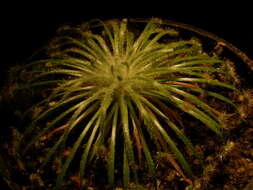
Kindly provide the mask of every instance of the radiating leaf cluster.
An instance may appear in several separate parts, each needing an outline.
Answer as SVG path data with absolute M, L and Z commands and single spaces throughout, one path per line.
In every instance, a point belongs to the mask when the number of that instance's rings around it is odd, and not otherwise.
M 64 131 L 47 154 L 42 166 L 46 164 L 74 133 L 78 130 L 78 135 L 74 143 L 57 179 L 56 190 L 60 187 L 69 168 L 78 150 L 83 150 L 80 162 L 80 174 L 81 182 L 85 175 L 87 166 L 91 163 L 102 145 L 108 148 L 108 177 L 109 183 L 113 188 L 115 175 L 115 162 L 122 162 L 122 166 L 124 186 L 127 187 L 132 178 L 138 184 L 138 165 L 144 160 L 154 182 L 156 177 L 154 156 L 155 152 L 165 152 L 169 150 L 176 155 L 176 160 L 187 175 L 192 178 L 193 173 L 183 153 L 173 140 L 176 136 L 182 141 L 192 154 L 198 157 L 192 143 L 181 130 L 184 123 L 178 113 L 185 113 L 200 121 L 218 135 L 222 137 L 222 127 L 219 121 L 219 112 L 210 106 L 201 98 L 201 94 L 218 99 L 234 106 L 231 100 L 212 90 L 216 87 L 235 90 L 233 86 L 222 81 L 216 80 L 214 76 L 223 74 L 222 60 L 204 54 L 200 43 L 194 40 L 181 40 L 175 37 L 176 31 L 161 26 L 151 20 L 140 33 L 132 31 L 125 18 L 121 21 L 101 22 L 99 27 L 95 30 L 89 27 L 94 23 L 78 28 L 66 28 L 56 43 L 52 54 L 53 58 L 37 61 L 29 65 L 42 65 L 41 69 L 37 71 L 30 86 L 53 89 L 51 95 L 40 104 L 48 106 L 28 128 L 25 135 L 29 135 L 37 124 L 43 121 L 47 121 L 50 115 L 56 115 L 47 125 L 41 129 L 25 148 L 24 153 L 37 141 L 43 136 L 60 127 L 60 123 L 64 122 L 67 126 Z M 56 103 L 52 106 L 48 105 L 52 102 Z

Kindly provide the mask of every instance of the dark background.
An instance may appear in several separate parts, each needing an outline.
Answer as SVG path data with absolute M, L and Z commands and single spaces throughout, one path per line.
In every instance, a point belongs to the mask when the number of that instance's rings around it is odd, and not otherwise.
M 37 50 L 45 45 L 56 33 L 57 28 L 63 24 L 74 23 L 78 24 L 93 18 L 108 19 L 112 18 L 133 17 L 141 18 L 158 17 L 175 21 L 191 25 L 213 33 L 232 43 L 246 53 L 249 57 L 253 58 L 253 49 L 252 45 L 253 41 L 253 26 L 252 17 L 249 4 L 237 2 L 235 3 L 228 1 L 228 4 L 221 4 L 221 2 L 209 1 L 202 1 L 202 3 L 188 3 L 181 1 L 172 4 L 173 1 L 152 1 L 139 2 L 123 1 L 119 1 L 111 3 L 108 1 L 84 1 L 80 4 L 77 4 L 76 1 L 60 2 L 48 3 L 46 4 L 41 1 L 37 1 L 33 3 L 13 3 L 2 7 L 1 24 L 1 30 L 3 33 L 1 36 L 3 50 L 1 50 L 2 59 L 0 68 L 1 80 L 5 78 L 6 72 L 8 68 L 16 64 L 21 64 Z

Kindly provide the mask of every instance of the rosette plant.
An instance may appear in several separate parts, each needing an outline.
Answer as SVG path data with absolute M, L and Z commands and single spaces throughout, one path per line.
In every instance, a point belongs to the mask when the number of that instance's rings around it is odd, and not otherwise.
M 80 181 L 84 180 L 88 166 L 94 159 L 102 146 L 106 148 L 108 179 L 111 188 L 115 183 L 115 163 L 122 163 L 122 171 L 124 187 L 127 188 L 132 179 L 138 185 L 140 164 L 143 160 L 150 175 L 155 182 L 156 176 L 156 170 L 154 157 L 157 152 L 169 152 L 175 155 L 174 165 L 177 169 L 190 178 L 194 175 L 185 155 L 185 151 L 179 147 L 175 140 L 182 143 L 180 147 L 185 146 L 192 155 L 199 157 L 191 141 L 184 132 L 185 125 L 181 123 L 184 116 L 190 117 L 201 123 L 222 138 L 222 123 L 220 119 L 221 113 L 207 103 L 207 97 L 221 101 L 234 107 L 234 103 L 215 88 L 233 90 L 237 89 L 226 80 L 226 76 L 224 62 L 217 57 L 204 52 L 200 42 L 194 39 L 186 40 L 180 39 L 176 31 L 161 24 L 151 19 L 141 31 L 132 30 L 128 25 L 128 19 L 117 21 L 112 20 L 107 22 L 93 21 L 79 27 L 66 27 L 61 30 L 60 35 L 52 44 L 48 59 L 41 60 L 28 64 L 27 68 L 31 68 L 33 78 L 29 83 L 29 87 L 47 88 L 51 94 L 39 104 L 44 105 L 44 109 L 31 124 L 27 129 L 24 138 L 31 138 L 28 144 L 25 144 L 23 152 L 24 154 L 38 141 L 44 136 L 61 130 L 61 134 L 56 140 L 43 161 L 42 167 L 48 163 L 59 150 L 65 151 L 63 147 L 71 147 L 57 178 L 55 188 L 59 189 L 74 159 L 80 160 Z

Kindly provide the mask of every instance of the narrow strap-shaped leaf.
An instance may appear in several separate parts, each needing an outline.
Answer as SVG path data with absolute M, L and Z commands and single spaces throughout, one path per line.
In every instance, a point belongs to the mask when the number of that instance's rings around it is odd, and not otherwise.
M 143 99 L 144 102 L 149 106 L 152 111 L 153 111 L 158 115 L 165 120 L 168 125 L 176 134 L 184 143 L 187 147 L 195 156 L 199 158 L 199 155 L 197 155 L 196 151 L 193 145 L 189 139 L 189 137 L 188 139 L 179 128 L 172 122 L 171 121 L 165 114 L 156 107 L 150 102 L 146 101 L 148 100 Z
M 214 72 L 221 73 L 225 73 L 225 71 L 219 68 L 209 67 L 211 66 L 207 67 L 209 66 L 192 66 L 190 67 L 181 67 L 181 70 L 188 70 L 193 71 L 208 72 Z M 179 71 L 180 73 L 180 70 Z
M 197 108 L 197 107 L 187 102 L 182 100 L 168 92 L 157 91 L 156 93 L 167 98 L 171 100 L 172 103 L 174 103 L 174 105 L 182 110 L 182 111 L 187 113 L 193 116 L 204 123 L 205 124 L 218 135 L 222 137 L 221 129 L 221 125 L 205 113 Z M 142 98 L 146 103 L 146 104 L 150 105 L 152 104 L 145 100 L 147 99 Z
M 71 70 L 77 70 L 83 72 L 83 74 L 90 75 L 94 74 L 95 73 L 84 65 L 69 63 L 68 61 L 62 60 L 62 64 L 61 62 L 60 66 L 64 66 Z
M 53 91 L 52 96 L 56 96 L 57 95 L 59 96 L 59 100 L 57 100 L 57 104 L 61 104 L 62 102 L 66 101 L 74 96 L 78 95 L 82 95 L 84 97 L 79 101 L 85 100 L 92 96 L 92 91 L 94 87 L 86 86 L 88 87 L 81 87 L 79 88 L 73 85 L 74 86 L 63 86 L 64 84 L 63 82 L 61 86 L 62 86 L 62 88 L 55 89 L 55 91 Z M 67 89 L 68 89 L 68 91 L 64 91 Z M 88 89 L 90 90 L 87 90 Z
M 171 87 L 172 86 L 179 88 L 187 88 L 187 89 L 192 91 L 206 94 L 206 95 L 214 97 L 220 100 L 230 104 L 231 105 L 236 109 L 237 109 L 236 105 L 228 98 L 222 95 L 215 92 L 209 91 L 201 88 L 197 86 L 191 85 L 189 83 L 179 82 L 172 82 L 172 81 L 168 83 Z
M 213 72 L 224 73 L 224 71 L 223 70 L 210 67 L 158 67 L 160 68 L 155 68 L 151 71 L 148 71 L 144 72 L 151 76 L 155 74 L 156 75 L 160 74 L 160 75 L 164 74 L 175 73 L 192 73 L 190 72 L 195 73 L 192 71 L 200 71 L 201 73 L 205 72 Z M 200 73 L 196 73 L 199 74 L 201 74 Z
M 180 164 L 183 168 L 186 173 L 191 177 L 193 177 L 193 174 L 189 165 L 185 158 L 181 152 L 177 147 L 175 143 L 173 141 L 169 136 L 166 131 L 161 125 L 154 115 L 153 115 L 151 111 L 149 111 L 151 119 L 156 123 L 154 123 L 157 127 L 160 132 L 164 138 L 166 142 L 167 142 L 171 149 L 175 154 Z
M 61 64 L 62 62 L 63 61 L 69 64 L 77 65 L 81 67 L 81 66 L 86 68 L 90 68 L 91 65 L 89 61 L 82 59 L 81 59 L 77 57 L 72 57 L 67 55 L 63 55 L 62 59 L 61 57 L 58 63 Z
M 50 63 L 51 59 L 43 59 L 41 60 L 35 60 L 28 63 L 22 66 L 23 69 L 28 69 L 34 66 L 35 66 L 43 64 Z
M 96 106 L 98 105 L 94 104 L 85 111 L 77 118 L 76 118 L 75 122 L 71 123 L 71 124 L 68 129 L 64 131 L 64 132 L 60 138 L 49 151 L 46 156 L 41 165 L 41 168 L 43 168 L 48 162 L 51 158 L 52 156 L 60 145 L 65 142 L 68 137 L 69 134 L 75 127 L 79 123 L 88 115 L 94 111 L 98 107 Z
M 111 65 L 112 59 L 110 56 L 111 54 L 106 55 L 108 54 L 104 52 L 102 48 L 98 45 L 96 41 L 92 39 L 87 39 L 87 42 L 90 46 L 95 52 L 96 54 L 96 58 L 101 60 L 102 63 L 105 64 Z
M 200 49 L 199 47 L 193 46 L 194 47 L 178 49 L 173 51 L 171 51 L 169 52 L 169 56 L 170 58 L 176 56 L 182 55 L 183 53 L 183 55 L 186 54 L 190 55 L 192 54 L 196 54 L 196 51 L 197 53 Z
M 168 52 L 176 53 L 178 49 L 179 50 L 188 50 L 192 48 L 192 47 L 197 45 L 196 42 L 197 41 L 189 40 L 181 40 L 179 41 L 173 42 L 166 44 L 165 44 L 163 49 L 167 52 L 167 50 L 171 50 L 171 49 L 173 50 Z
M 66 54 L 71 57 L 74 57 L 70 55 L 73 54 L 73 53 L 78 55 L 87 60 L 93 65 L 97 64 L 101 64 L 101 60 L 96 57 L 93 56 L 89 54 L 85 51 L 78 48 L 69 48 L 64 50 L 63 49 L 62 54 Z M 74 58 L 76 57 L 75 55 Z
M 187 92 L 171 86 L 167 85 L 165 88 L 169 90 L 172 93 L 176 93 L 181 95 L 193 102 L 196 106 L 200 107 L 211 116 L 217 121 L 219 119 L 214 114 L 213 110 L 215 109 L 213 108 L 212 108 L 208 105 L 202 101 L 197 97 L 189 93 L 187 93 Z
M 209 79 L 193 78 L 176 78 L 172 80 L 175 81 L 190 82 L 206 83 L 209 84 L 223 87 L 233 90 L 237 90 L 234 86 L 226 83 L 215 80 Z
M 216 59 L 208 57 L 204 59 L 191 60 L 186 62 L 187 61 L 180 62 L 179 60 L 175 59 L 176 60 L 169 63 L 170 67 L 174 68 L 177 67 L 183 67 L 197 65 L 206 65 L 206 64 L 210 65 L 218 63 L 223 63 L 223 61 Z
M 217 134 L 222 137 L 221 129 L 221 125 L 219 124 L 214 120 L 206 114 L 191 104 L 185 101 L 183 101 L 178 98 L 174 96 L 172 96 L 172 98 L 177 105 L 182 111 L 186 112 L 201 121 L 205 124 L 212 130 Z
M 100 131 L 94 144 L 87 163 L 88 165 L 91 162 L 99 149 L 100 146 L 103 146 L 104 142 L 104 138 L 108 136 L 110 132 L 112 127 L 111 125 L 115 111 L 116 111 L 117 103 L 115 103 L 110 110 L 110 111 L 107 115 L 106 113 L 106 118 L 101 112 L 102 116 L 101 117 L 103 122 L 100 127 L 100 130 L 103 126 L 105 129 L 101 130 Z
M 82 36 L 92 38 L 96 40 L 101 47 L 103 51 L 104 51 L 106 56 L 111 59 L 112 57 L 111 51 L 110 50 L 107 44 L 106 45 L 106 41 L 99 35 L 93 34 L 88 32 L 84 32 L 80 31 L 80 32 Z
M 95 125 L 92 129 L 92 133 L 91 134 L 88 138 L 88 142 L 87 142 L 83 153 L 81 158 L 80 165 L 80 181 L 83 181 L 85 173 L 85 171 L 87 160 L 90 150 L 91 147 L 93 142 L 98 129 L 103 121 L 101 121 L 101 114 L 100 116 L 97 120 Z
M 93 92 L 94 89 L 95 91 L 95 86 L 88 86 L 82 87 L 68 86 L 70 87 L 66 87 L 64 88 L 69 90 L 68 91 L 62 94 L 61 99 L 58 101 L 60 102 L 64 101 L 71 97 L 75 94 L 82 94 L 87 96 L 84 98 L 87 98 L 91 96 Z M 63 91 L 64 91 L 64 89 L 60 89 Z
M 195 62 L 199 62 L 202 63 L 211 59 L 215 61 L 216 60 L 218 60 L 207 55 L 188 55 L 190 56 L 180 57 L 176 57 L 175 59 L 171 60 L 170 59 L 170 64 L 168 65 L 174 65 L 187 64 L 188 62 L 191 63 L 197 61 Z
M 163 52 L 164 50 L 158 46 L 158 47 L 151 52 L 147 53 L 143 52 L 137 53 L 139 54 L 132 55 L 129 59 L 130 64 L 134 66 L 135 66 L 139 65 L 137 66 L 141 67 L 145 65 L 150 63 L 157 62 L 157 60 L 163 60 L 168 58 L 168 54 Z
M 143 51 L 149 50 L 148 49 L 153 47 L 156 42 L 157 44 L 158 40 L 159 40 L 166 35 L 175 35 L 175 31 L 171 29 L 157 29 L 157 33 L 158 32 L 156 36 L 151 40 L 146 43 L 144 49 L 143 47 Z
M 236 109 L 237 109 L 237 106 L 228 98 L 217 93 L 209 91 L 199 88 L 193 89 L 195 88 L 191 88 L 192 91 L 203 93 L 209 96 L 215 97 L 216 98 L 220 100 L 230 104 L 231 105 Z
M 48 97 L 37 103 L 28 108 L 22 115 L 22 119 L 23 118 L 28 114 L 34 109 L 43 105 L 48 105 L 51 100 L 52 102 L 54 98 L 57 98 L 63 95 L 63 94 L 64 93 L 60 94 L 61 93 L 57 94 L 54 96 L 52 96 L 52 94 L 48 96 Z
M 36 82 L 27 84 L 22 88 L 26 88 L 27 90 L 27 88 L 42 87 L 50 86 L 54 85 L 54 86 L 62 82 L 62 80 L 52 80 L 48 81 Z
M 53 127 L 60 121 L 70 113 L 72 112 L 79 107 L 80 103 L 76 105 L 75 105 L 68 109 L 64 112 L 58 116 L 51 122 L 50 121 L 50 125 L 49 123 L 48 126 L 44 128 L 34 137 L 32 139 L 28 144 L 23 151 L 24 154 L 28 151 L 31 146 L 42 136 L 50 129 Z
M 133 104 L 129 104 L 130 112 L 132 119 L 133 125 L 136 125 L 141 141 L 142 146 L 145 157 L 148 165 L 149 171 L 152 177 L 152 179 L 155 183 L 156 181 L 156 171 L 153 159 L 148 146 L 146 142 L 145 138 L 142 131 L 141 125 L 138 118 L 137 117 L 132 105 Z
M 154 127 L 151 125 L 153 125 L 152 122 L 148 116 L 147 112 L 144 107 L 141 103 L 140 99 L 138 97 L 134 91 L 130 89 L 129 88 L 131 98 L 133 102 L 138 109 L 141 114 L 145 124 L 147 131 L 151 138 L 151 140 L 153 140 L 159 152 L 160 150 L 161 152 L 161 147 L 159 143 L 158 138 L 155 131 Z
M 121 120 L 123 128 L 124 143 L 125 143 L 126 150 L 127 156 L 129 163 L 130 166 L 133 171 L 135 181 L 138 183 L 138 179 L 137 175 L 136 166 L 133 149 L 132 146 L 132 140 L 131 142 L 129 127 L 130 129 L 129 122 L 128 109 L 126 100 L 125 99 L 124 94 L 121 94 L 120 99 L 120 108 Z
M 63 106 L 64 106 L 74 101 L 76 101 L 81 99 L 85 96 L 83 94 L 79 94 L 77 95 L 72 97 L 66 100 L 59 103 L 55 106 L 49 109 L 44 112 L 29 125 L 26 130 L 24 134 L 24 136 L 28 135 L 33 129 L 34 126 L 39 122 L 45 118 L 50 114 Z
M 91 69 L 90 64 L 90 62 L 86 60 L 74 57 L 73 57 L 66 55 L 63 54 L 63 56 L 58 58 L 52 59 L 47 59 L 38 61 L 38 62 L 43 63 L 51 63 L 49 64 L 50 66 L 45 65 L 45 68 L 51 68 L 63 65 L 64 64 L 69 65 L 73 65 L 88 69 Z M 38 71 L 41 72 L 41 70 Z
M 110 87 L 106 88 L 103 98 L 101 102 L 101 105 L 102 113 L 106 114 L 108 108 L 111 104 L 113 100 L 113 94 L 114 90 L 117 86 L 116 84 L 112 84 Z
M 127 152 L 126 148 L 124 146 L 123 157 L 123 181 L 124 189 L 128 189 L 130 182 L 130 172 L 129 163 L 128 159 Z
M 70 154 L 67 158 L 67 159 L 64 164 L 60 174 L 58 176 L 56 182 L 56 186 L 55 184 L 54 190 L 58 190 L 63 182 L 64 177 L 69 166 L 74 157 L 76 152 L 82 141 L 86 135 L 88 131 L 92 126 L 92 125 L 98 117 L 99 116 L 99 112 L 96 112 L 89 122 L 88 123 L 84 128 L 80 135 L 76 141 L 73 147 L 70 152 Z
M 147 53 L 148 52 L 142 51 L 142 54 L 141 54 L 136 57 L 136 55 L 131 57 L 134 60 L 131 60 L 132 64 L 135 65 L 137 64 L 141 66 L 141 65 L 146 64 L 146 63 L 152 61 L 150 60 L 155 60 L 159 58 L 160 57 L 168 57 L 166 58 L 173 56 L 184 53 L 188 53 L 191 52 L 197 48 L 195 47 L 185 47 L 183 46 L 190 45 L 194 45 L 195 43 L 191 41 L 182 41 L 178 42 L 174 42 L 164 45 L 165 44 L 161 44 L 154 46 L 152 51 Z M 170 61 L 167 62 L 170 63 Z M 162 60 L 164 59 L 159 59 Z
M 114 183 L 114 177 L 115 169 L 114 171 L 115 165 L 115 153 L 116 137 L 116 133 L 118 121 L 118 118 L 119 106 L 117 105 L 115 110 L 114 113 L 112 124 L 111 137 L 110 144 L 109 155 L 109 159 L 108 174 L 108 178 L 109 184 L 113 189 Z
M 110 24 L 104 23 L 103 24 L 105 32 L 105 33 L 108 37 L 110 42 L 110 44 L 112 47 L 112 49 L 115 49 L 115 46 L 113 36 L 111 31 L 110 30 L 109 26 L 112 26 Z
M 125 52 L 124 46 L 126 41 L 127 25 L 127 19 L 123 19 L 120 25 L 119 32 L 119 53 L 121 57 L 123 57 Z
M 195 72 L 190 69 L 178 69 L 162 68 L 157 68 L 159 69 L 155 69 L 151 71 L 148 71 L 148 73 L 145 72 L 141 73 L 147 77 L 147 78 L 150 77 L 150 78 L 154 77 L 158 77 L 162 75 L 168 75 L 174 73 L 178 73 L 190 75 L 199 77 L 203 78 L 203 73 L 197 72 Z M 168 77 L 168 80 L 170 80 L 170 77 Z
M 130 60 L 131 56 L 129 56 L 132 52 L 132 48 L 134 41 L 134 33 L 133 33 L 129 31 L 127 31 L 126 36 L 126 43 L 125 58 L 126 60 Z
M 175 154 L 179 161 L 181 165 L 188 174 L 188 175 L 192 177 L 193 175 L 189 165 L 185 159 L 183 155 L 176 146 L 174 142 L 172 140 L 168 135 L 166 131 L 161 125 L 155 116 L 155 115 L 150 111 L 154 109 L 156 111 L 158 110 L 153 108 L 155 108 L 146 98 L 139 96 L 140 100 L 151 109 L 148 113 L 148 115 L 151 120 L 156 126 L 172 150 Z M 170 127 L 172 127 L 173 130 L 175 130 L 176 134 L 180 136 L 181 138 L 186 144 L 189 148 L 191 150 L 194 152 L 195 152 L 193 146 L 184 135 L 180 133 L 175 125 L 171 125 L 171 122 L 168 122 L 169 121 L 165 115 L 160 113 L 161 115 L 159 116 L 163 116 L 166 119 Z
M 119 54 L 119 43 L 120 45 L 119 40 L 120 40 L 119 35 L 119 25 L 117 23 L 113 23 L 115 24 L 112 24 L 113 32 L 113 36 L 114 34 L 113 39 L 113 45 L 114 43 L 113 48 L 114 56 L 117 57 L 121 56 Z
M 168 58 L 168 57 L 177 55 L 183 53 L 187 53 L 191 52 L 197 48 L 193 47 L 184 47 L 184 46 L 188 45 L 192 45 L 196 44 L 192 41 L 181 41 L 177 42 L 173 42 L 168 44 L 162 44 L 156 45 L 152 48 L 152 52 L 151 50 L 149 50 L 150 52 L 141 51 L 137 53 L 132 55 L 130 61 L 132 64 L 133 65 L 139 64 L 140 66 L 147 62 L 151 61 L 152 60 L 150 59 L 155 60 L 160 57 L 164 57 L 164 56 Z
M 61 38 L 63 39 L 61 40 L 66 40 L 66 42 L 61 43 L 61 46 L 69 45 L 70 44 L 75 45 L 81 48 L 83 48 L 83 50 L 78 48 L 79 51 L 75 52 L 77 53 L 77 52 L 86 57 L 92 60 L 93 59 L 97 57 L 97 53 L 90 47 L 86 45 L 87 44 L 78 40 L 78 39 L 67 36 L 65 36 Z M 70 50 L 72 49 L 67 48 Z M 77 50 L 76 47 L 75 49 Z M 87 51 L 84 51 L 85 50 Z
M 55 70 L 47 71 L 46 71 L 37 76 L 33 78 L 33 81 L 35 81 L 39 79 L 40 78 L 50 75 L 54 75 L 58 74 L 70 76 L 75 77 L 79 77 L 83 76 L 83 73 L 79 71 L 75 70 L 77 71 L 66 69 L 53 69 Z
M 157 26 L 158 25 L 153 22 L 151 20 L 150 23 L 149 21 L 140 35 L 134 43 L 133 46 L 133 52 L 136 53 L 136 51 L 141 49 L 143 44 L 145 44 L 145 43 L 154 32 L 154 30 Z
M 101 89 L 99 90 L 91 96 L 83 101 L 81 103 L 78 108 L 74 113 L 71 118 L 69 122 L 70 122 L 71 125 L 73 121 L 74 122 L 75 122 L 77 117 L 83 112 L 83 109 L 84 111 L 86 107 L 92 103 L 94 103 L 95 100 L 99 99 L 100 95 L 104 93 L 105 89 Z M 93 104 L 93 105 L 97 105 L 95 104 L 97 103 Z

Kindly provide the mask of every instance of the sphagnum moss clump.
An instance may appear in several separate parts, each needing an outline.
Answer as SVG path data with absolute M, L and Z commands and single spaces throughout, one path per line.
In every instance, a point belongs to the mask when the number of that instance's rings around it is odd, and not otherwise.
M 28 151 L 40 138 L 61 127 L 63 132 L 45 157 L 42 167 L 46 165 L 56 152 L 62 147 L 75 131 L 80 132 L 74 142 L 57 178 L 56 189 L 60 187 L 69 168 L 78 150 L 82 150 L 80 162 L 80 182 L 85 176 L 86 168 L 94 159 L 101 146 L 108 147 L 108 179 L 110 186 L 114 186 L 115 162 L 122 162 L 122 169 L 124 186 L 127 188 L 132 179 L 138 184 L 138 166 L 143 154 L 146 165 L 153 180 L 157 179 L 154 158 L 154 152 L 165 152 L 169 149 L 173 153 L 184 172 L 188 177 L 192 177 L 193 173 L 183 153 L 173 140 L 176 135 L 193 155 L 199 158 L 190 140 L 181 129 L 179 113 L 188 114 L 205 125 L 222 138 L 222 127 L 219 112 L 210 106 L 203 100 L 202 95 L 220 100 L 227 104 L 234 106 L 230 99 L 214 91 L 214 86 L 230 90 L 236 90 L 234 86 L 224 81 L 218 81 L 215 76 L 224 74 L 223 61 L 214 56 L 210 56 L 203 52 L 200 42 L 193 40 L 181 40 L 175 37 L 178 33 L 170 28 L 165 28 L 151 19 L 139 34 L 132 31 L 127 20 L 118 21 L 89 23 L 77 28 L 67 27 L 61 31 L 62 35 L 53 43 L 49 59 L 36 61 L 27 66 L 38 68 L 29 86 L 51 89 L 51 94 L 41 104 L 48 105 L 31 124 L 24 135 L 28 136 L 39 123 L 50 119 L 50 122 L 37 133 L 25 147 L 24 153 Z M 48 116 L 52 114 L 57 115 L 53 120 Z M 98 26 L 91 28 L 98 23 Z M 64 128 L 61 123 L 65 123 Z

